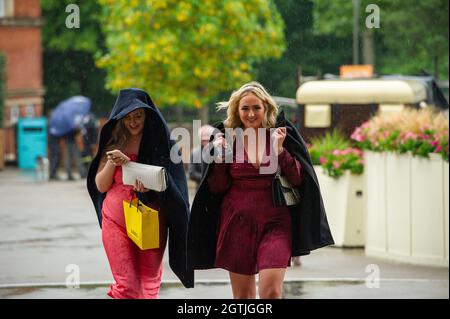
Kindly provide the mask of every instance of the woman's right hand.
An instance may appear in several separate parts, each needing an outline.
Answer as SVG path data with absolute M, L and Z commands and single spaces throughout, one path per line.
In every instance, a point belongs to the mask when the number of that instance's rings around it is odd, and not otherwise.
M 116 149 L 106 153 L 107 157 L 107 160 L 113 164 L 115 166 L 120 166 L 126 164 L 129 160 L 130 162 L 130 158 L 117 149 Z
M 213 143 L 213 146 L 216 148 L 220 149 L 226 147 L 227 147 L 227 142 L 225 138 L 223 133 L 217 133 L 215 136 Z

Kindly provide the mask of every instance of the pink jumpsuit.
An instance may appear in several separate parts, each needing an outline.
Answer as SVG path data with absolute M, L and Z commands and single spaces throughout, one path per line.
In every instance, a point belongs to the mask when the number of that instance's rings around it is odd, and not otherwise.
M 102 240 L 109 262 L 110 266 L 115 282 L 110 288 L 108 295 L 113 298 L 138 299 L 144 298 L 149 299 L 156 299 L 159 293 L 162 275 L 162 260 L 166 243 L 167 233 L 164 217 L 161 211 L 159 215 L 160 225 L 160 248 L 145 250 L 141 250 L 127 235 L 123 207 L 123 199 L 129 200 L 134 194 L 133 187 L 128 185 L 124 185 L 122 181 L 122 166 L 116 167 L 113 179 L 113 184 L 107 193 L 102 208 Z M 136 161 L 136 155 L 127 154 L 132 161 Z M 149 206 L 158 209 L 160 204 L 156 203 Z

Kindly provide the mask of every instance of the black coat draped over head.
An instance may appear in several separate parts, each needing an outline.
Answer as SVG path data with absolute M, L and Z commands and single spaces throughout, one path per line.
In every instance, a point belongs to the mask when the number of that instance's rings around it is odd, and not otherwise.
M 281 123 L 286 126 L 287 132 L 283 147 L 301 163 L 302 169 L 302 184 L 298 187 L 301 197 L 301 201 L 299 205 L 289 207 L 292 220 L 292 256 L 308 255 L 311 250 L 334 244 L 327 220 L 324 206 L 318 182 L 306 144 L 297 129 L 288 121 L 284 119 L 284 113 L 280 112 L 277 119 L 277 123 Z M 221 202 L 224 194 L 212 194 L 209 190 L 206 179 L 214 163 L 205 164 L 202 180 L 192 205 L 188 231 L 188 266 L 193 269 L 205 269 L 214 268 L 214 264 L 216 251 L 217 233 Z M 224 124 L 220 123 L 214 127 L 224 133 Z
M 101 130 L 98 151 L 90 166 L 87 179 L 87 188 L 95 208 L 100 226 L 102 226 L 102 206 L 106 193 L 100 193 L 96 187 L 95 178 L 101 158 L 107 144 L 111 137 L 113 129 L 118 121 L 134 110 L 140 108 L 145 109 L 145 124 L 137 158 L 137 162 L 152 165 L 163 166 L 166 170 L 168 177 L 168 187 L 164 192 L 158 193 L 151 191 L 144 193 L 136 193 L 138 198 L 144 203 L 149 204 L 158 197 L 161 201 L 161 209 L 165 214 L 168 227 L 169 247 L 169 265 L 185 287 L 193 287 L 194 281 L 194 275 L 192 270 L 187 269 L 186 260 L 186 249 L 187 229 L 189 214 L 189 204 L 187 183 L 183 163 L 175 164 L 170 159 L 170 149 L 176 146 L 174 141 L 170 139 L 169 129 L 162 115 L 146 92 L 142 90 L 132 88 L 121 90 L 107 122 Z

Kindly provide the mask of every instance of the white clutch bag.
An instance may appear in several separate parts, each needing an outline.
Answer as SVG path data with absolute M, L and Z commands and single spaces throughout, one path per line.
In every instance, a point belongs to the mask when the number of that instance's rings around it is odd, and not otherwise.
M 159 192 L 165 191 L 167 187 L 166 174 L 165 167 L 143 164 L 130 161 L 122 166 L 122 176 L 123 184 L 128 185 L 134 186 L 136 180 L 140 180 L 143 184 L 145 188 Z

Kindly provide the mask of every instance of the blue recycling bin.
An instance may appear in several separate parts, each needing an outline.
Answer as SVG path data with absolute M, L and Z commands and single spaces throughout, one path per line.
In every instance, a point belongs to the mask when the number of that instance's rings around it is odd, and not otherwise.
M 19 169 L 36 169 L 36 162 L 38 157 L 47 157 L 47 118 L 22 118 L 18 120 L 17 129 L 17 141 L 18 163 Z

